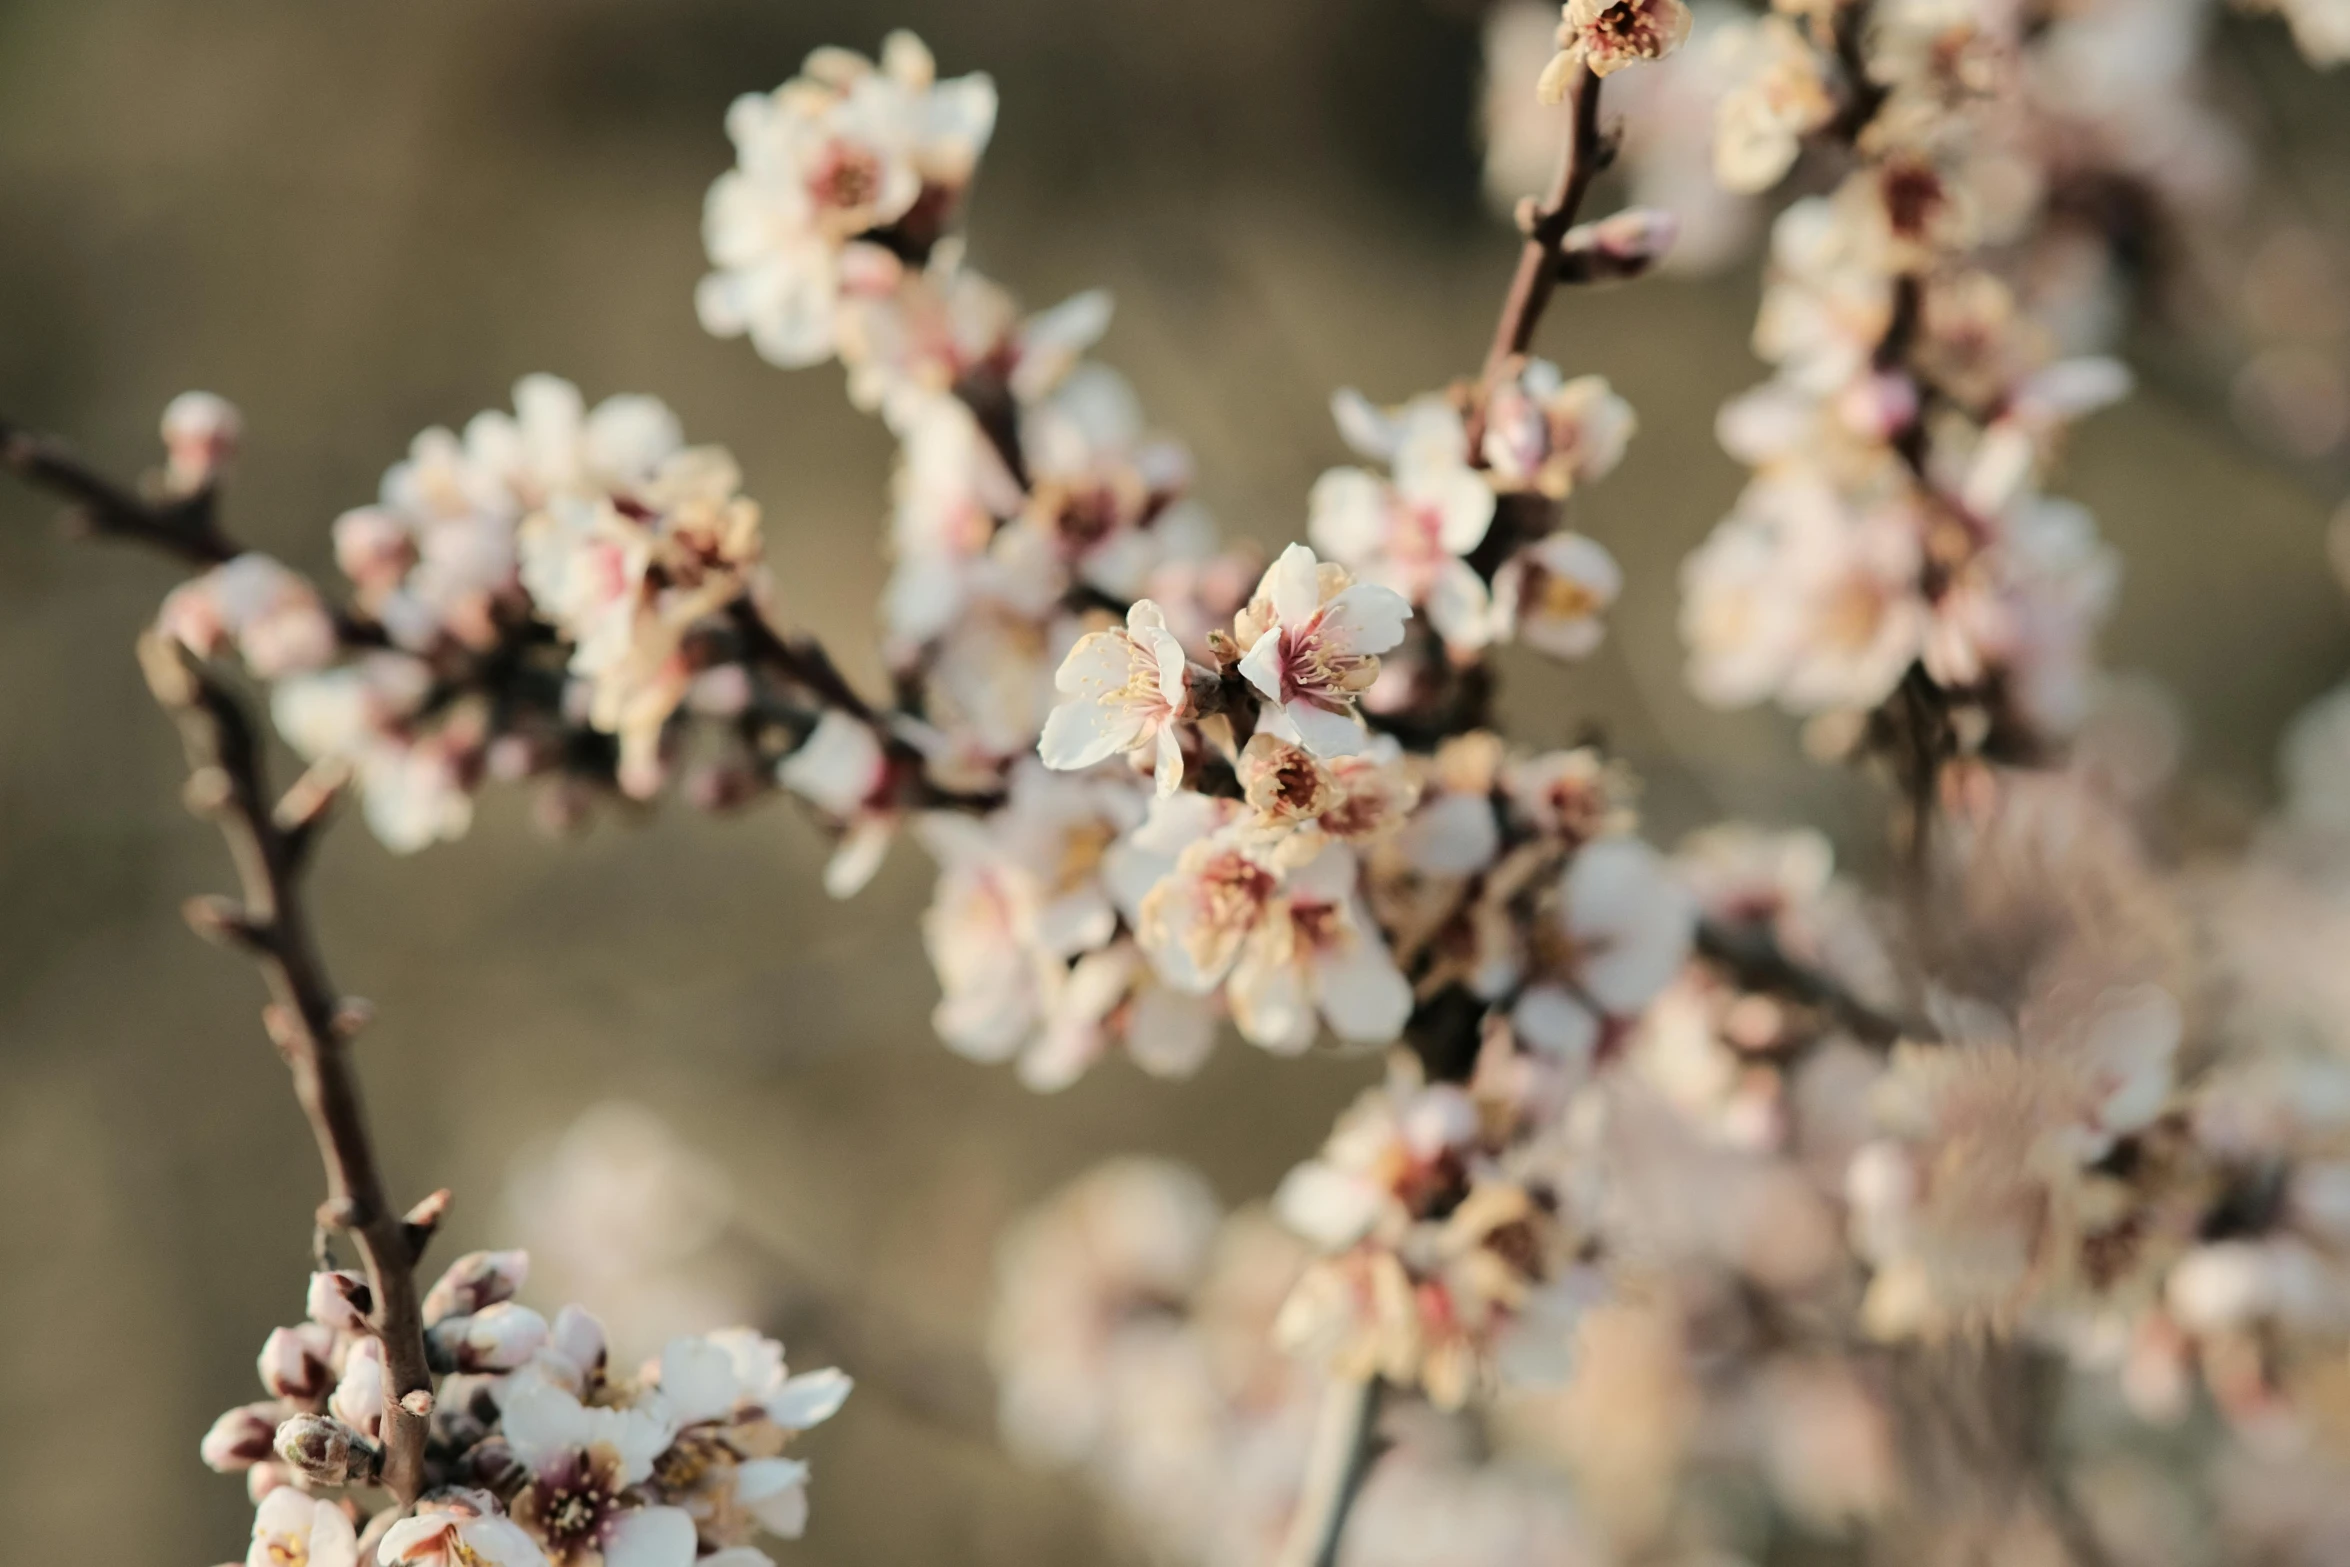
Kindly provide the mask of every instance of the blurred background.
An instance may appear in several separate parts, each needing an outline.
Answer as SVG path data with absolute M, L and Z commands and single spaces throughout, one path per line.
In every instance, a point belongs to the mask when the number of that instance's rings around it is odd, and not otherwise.
M 525 371 L 666 397 L 694 439 L 730 445 L 765 507 L 785 604 L 868 683 L 890 440 L 844 401 L 836 367 L 787 376 L 694 325 L 702 192 L 732 158 L 720 122 L 731 97 L 784 79 L 810 47 L 915 27 L 951 72 L 993 72 L 1004 108 L 972 212 L 976 261 L 1037 305 L 1104 283 L 1120 306 L 1103 353 L 1198 456 L 1204 496 L 1227 530 L 1279 542 L 1302 531 L 1307 486 L 1343 453 L 1325 410 L 1339 384 L 1390 402 L 1474 367 L 1514 254 L 1479 195 L 1475 7 L 1394 0 L 420 0 L 370 7 L 247 0 L 6 0 L 0 28 L 0 407 L 126 473 L 152 462 L 162 403 L 200 385 L 242 405 L 250 434 L 230 513 L 244 538 L 326 577 L 330 519 L 366 499 L 416 430 L 501 404 Z M 361 1055 L 394 1188 L 459 1192 L 446 1255 L 564 1224 L 533 1203 L 527 1171 L 586 1109 L 619 1098 L 649 1108 L 684 1150 L 644 1153 L 639 1123 L 604 1120 L 659 1178 L 699 1182 L 705 1223 L 679 1238 L 702 1298 L 639 1308 L 757 1312 L 805 1367 L 840 1358 L 868 1381 L 847 1415 L 811 1438 L 817 1521 L 793 1563 L 1100 1563 L 1130 1556 L 1076 1481 L 1024 1472 L 992 1443 L 978 1355 L 997 1233 L 1020 1207 L 1113 1150 L 1162 1152 L 1200 1164 L 1230 1201 L 1264 1195 L 1377 1065 L 1361 1058 L 1278 1063 L 1229 1041 L 1198 1080 L 1169 1086 L 1114 1060 L 1050 1100 L 938 1047 L 916 924 L 930 872 L 910 844 L 857 902 L 824 900 L 819 833 L 780 802 L 716 821 L 676 810 L 555 842 L 496 792 L 467 842 L 401 861 L 350 829 L 327 847 L 317 905 L 339 981 L 380 1008 Z M 159 561 L 64 541 L 43 498 L 0 488 L 0 1491 L 0 1536 L 23 1561 L 212 1562 L 240 1554 L 250 1514 L 239 1484 L 198 1467 L 195 1442 L 217 1410 L 255 1396 L 249 1358 L 270 1326 L 296 1317 L 318 1172 L 242 965 L 191 940 L 177 906 L 227 882 L 215 835 L 178 808 L 176 743 L 138 683 L 130 640 L 174 577 Z M 1520 739 L 1550 744 L 1596 728 L 1646 777 L 1649 830 L 1661 842 L 1724 812 L 1822 825 L 1865 862 L 1880 818 L 1865 785 L 1809 766 L 1780 717 L 1707 713 L 1681 691 L 1674 574 L 1741 482 L 1711 437 L 1714 407 L 1760 374 L 1745 344 L 1756 292 L 1751 270 L 1562 298 L 1543 346 L 1570 369 L 1609 375 L 1642 418 L 1628 464 L 1577 506 L 1631 578 L 1605 651 L 1571 673 L 1519 659 L 1505 708 Z M 2223 831 L 2261 806 L 2277 725 L 2350 667 L 2350 614 L 2326 563 L 2326 516 L 2349 484 L 2306 439 L 2287 454 L 2231 422 L 2227 369 L 2173 352 L 2139 397 L 2088 426 L 2058 487 L 2088 502 L 2128 565 L 2109 661 L 2166 684 L 2186 718 L 2196 809 Z M 2226 88 L 2259 117 L 2269 175 L 2339 237 L 2350 192 L 2350 92 L 2287 63 L 2278 37 L 2230 36 Z M 528 1298 L 557 1304 L 559 1267 Z

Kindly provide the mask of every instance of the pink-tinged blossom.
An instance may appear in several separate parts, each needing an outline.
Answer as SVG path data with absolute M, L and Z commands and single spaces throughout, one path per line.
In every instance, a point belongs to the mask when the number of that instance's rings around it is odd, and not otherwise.
M 1478 1113 L 1467 1093 L 1455 1084 L 1423 1084 L 1410 1072 L 1395 1072 L 1386 1084 L 1365 1091 L 1339 1119 L 1319 1155 L 1291 1169 L 1275 1196 L 1275 1209 L 1285 1223 L 1326 1251 L 1338 1252 L 1377 1232 L 1396 1234 L 1420 1217 L 1432 1197 L 1459 1182 L 1479 1129 Z
M 931 53 L 908 32 L 887 38 L 879 65 L 844 49 L 820 49 L 809 57 L 801 74 L 769 94 L 740 97 L 726 117 L 738 164 L 711 187 L 703 233 L 714 271 L 700 284 L 696 302 L 704 328 L 721 337 L 748 335 L 762 356 L 786 368 L 812 365 L 832 356 L 841 346 L 840 300 L 868 274 L 891 275 L 897 259 L 869 238 L 895 230 L 912 248 L 927 249 L 959 199 L 993 130 L 997 95 L 985 75 L 938 81 Z
M 1484 645 L 1489 632 L 1485 583 L 1464 559 L 1483 542 L 1495 512 L 1494 490 L 1467 460 L 1467 438 L 1458 412 L 1441 398 L 1424 395 L 1389 416 L 1375 412 L 1355 394 L 1341 393 L 1335 408 L 1341 425 L 1359 445 L 1369 444 L 1392 465 L 1392 478 L 1351 467 L 1329 470 L 1316 482 L 1310 504 L 1309 536 L 1316 551 L 1348 568 L 1359 580 L 1390 589 L 1420 608 L 1447 643 L 1465 651 Z
M 1724 187 L 1742 193 L 1759 193 L 1774 186 L 1794 164 L 1804 138 L 1827 123 L 1838 107 L 1819 55 L 1789 16 L 1774 14 L 1726 25 L 1715 45 L 1723 70 L 1733 84 L 1721 96 L 1715 118 L 1714 168 Z
M 1622 571 L 1606 549 L 1582 534 L 1555 532 L 1511 556 L 1496 573 L 1491 587 L 1494 641 L 1520 641 L 1550 656 L 1565 659 L 1583 658 L 1597 649 L 1606 634 L 1604 615 L 1622 590 Z
M 167 490 L 174 495 L 191 495 L 215 485 L 238 451 L 244 433 L 241 412 L 226 399 L 208 392 L 190 391 L 179 394 L 165 407 L 160 428 L 168 459 L 164 479 Z
M 1311 1045 L 1322 1021 L 1343 1040 L 1360 1045 L 1394 1041 L 1412 1013 L 1412 993 L 1360 898 L 1358 861 L 1344 845 L 1332 844 L 1289 874 L 1252 929 L 1231 970 L 1226 991 L 1236 1025 L 1249 1042 L 1280 1053 L 1296 1053 Z
M 664 726 L 685 695 L 692 675 L 681 650 L 686 632 L 748 591 L 760 556 L 760 520 L 757 505 L 739 495 L 740 473 L 730 457 L 716 448 L 691 448 L 672 455 L 641 495 L 596 501 L 561 495 L 525 520 L 519 532 L 522 580 L 538 613 L 573 646 L 569 668 L 588 685 L 590 724 L 620 738 L 620 785 L 638 798 L 657 792 L 662 777 L 660 742 Z
M 260 1498 L 246 1560 L 247 1567 L 358 1567 L 357 1535 L 349 1516 L 338 1502 L 312 1496 L 292 1486 L 280 1486 Z
M 504 1513 L 494 1498 L 484 1491 L 440 1492 L 420 1502 L 414 1514 L 393 1525 L 382 1538 L 378 1559 L 386 1567 L 545 1567 L 547 1558 L 531 1535 Z
M 1352 755 L 1367 742 L 1354 708 L 1357 698 L 1378 678 L 1378 656 L 1402 642 L 1410 605 L 1391 589 L 1354 581 L 1342 566 L 1323 566 L 1309 547 L 1292 544 L 1270 568 L 1237 624 L 1247 651 L 1240 671 L 1267 701 L 1266 723 L 1277 733 L 1285 731 L 1318 756 Z
M 266 555 L 249 551 L 178 587 L 167 596 L 158 614 L 157 629 L 199 657 L 212 658 L 233 650 L 257 679 L 273 680 L 322 668 L 334 659 L 339 644 L 335 625 L 320 596 L 308 580 Z
M 483 775 L 486 717 L 475 704 L 458 702 L 431 724 L 421 720 L 434 680 L 428 664 L 406 653 L 375 651 L 333 668 L 279 681 L 269 695 L 272 719 L 281 736 L 307 761 L 343 763 L 353 771 L 365 820 L 380 842 L 396 853 L 410 853 L 464 836 L 473 819 L 473 790 Z
M 1638 422 L 1629 404 L 1599 375 L 1566 378 L 1554 363 L 1534 358 L 1494 389 L 1488 403 L 1482 454 L 1494 481 L 1500 488 L 1532 490 L 1555 499 L 1568 495 L 1577 485 L 1602 479 L 1621 462 Z
M 1662 59 L 1677 49 L 1690 33 L 1693 17 L 1685 0 L 1567 0 L 1557 35 L 1559 52 L 1545 68 L 1537 85 L 1537 94 L 1545 103 L 1562 101 L 1577 69 L 1587 68 L 1601 78 L 1636 62 Z
M 537 1541 L 555 1567 L 689 1567 L 697 1551 L 693 1519 L 680 1508 L 643 1505 L 638 1488 L 653 1476 L 655 1461 L 671 1446 L 675 1428 L 657 1409 L 588 1407 L 568 1392 L 536 1376 L 522 1376 L 509 1385 L 501 1405 L 503 1435 L 529 1479 L 511 1503 L 512 1516 Z
M 1212 673 L 1192 667 L 1154 602 L 1144 598 L 1129 609 L 1124 627 L 1088 633 L 1070 652 L 1054 678 L 1059 698 L 1045 724 L 1038 751 L 1047 766 L 1059 770 L 1085 770 L 1120 754 L 1152 753 L 1158 794 L 1171 794 L 1184 775 L 1180 725 L 1195 712 L 1194 681 L 1213 681 Z
M 591 501 L 641 491 L 683 444 L 676 416 L 659 400 L 637 395 L 614 396 L 590 410 L 574 384 L 543 373 L 526 377 L 513 388 L 514 411 L 487 410 L 469 421 L 461 435 L 437 426 L 416 436 L 407 458 L 386 472 L 376 504 L 345 513 L 333 526 L 337 561 L 354 585 L 359 605 L 403 648 L 430 653 L 449 640 L 478 651 L 495 645 L 519 595 L 515 531 L 525 516 L 564 495 Z

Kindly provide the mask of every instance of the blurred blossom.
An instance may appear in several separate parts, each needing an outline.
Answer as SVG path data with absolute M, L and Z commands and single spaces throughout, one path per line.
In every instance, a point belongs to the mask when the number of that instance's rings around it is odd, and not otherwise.
M 514 1229 L 527 1243 L 543 1282 L 562 1293 L 596 1301 L 597 1313 L 624 1344 L 642 1346 L 747 1315 L 752 1305 L 715 1249 L 731 1221 L 735 1200 L 725 1173 L 654 1114 L 638 1105 L 615 1101 L 591 1107 L 560 1135 L 526 1150 L 509 1173 L 505 1198 Z

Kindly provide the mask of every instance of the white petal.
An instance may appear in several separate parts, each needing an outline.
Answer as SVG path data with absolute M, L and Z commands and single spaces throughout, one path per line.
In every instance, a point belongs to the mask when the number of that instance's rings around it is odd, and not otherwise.
M 1314 977 L 1322 1014 L 1335 1033 L 1352 1044 L 1390 1043 L 1400 1035 L 1413 1010 L 1413 991 L 1379 940 L 1365 931 L 1334 951 L 1326 952 L 1316 960 Z
M 679 1426 L 713 1420 L 732 1414 L 742 1393 L 732 1357 L 721 1347 L 702 1337 L 679 1337 L 664 1347 L 660 1359 L 659 1394 L 665 1414 Z
M 793 1430 L 808 1429 L 828 1419 L 841 1408 L 854 1386 L 853 1379 L 838 1369 L 827 1368 L 791 1377 L 768 1404 L 768 1412 L 777 1424 Z
M 624 1514 L 613 1528 L 603 1551 L 605 1567 L 693 1567 L 697 1546 L 697 1531 L 692 1518 L 683 1509 L 672 1507 L 647 1507 Z
M 1414 501 L 1437 508 L 1440 517 L 1439 540 L 1453 555 L 1464 556 L 1474 551 L 1484 539 L 1496 510 L 1496 498 L 1490 486 L 1472 468 L 1457 466 L 1415 476 L 1409 490 Z
M 1349 563 L 1360 563 L 1377 555 L 1386 539 L 1391 505 L 1387 485 L 1375 476 L 1354 467 L 1327 470 L 1314 484 L 1310 501 L 1309 536 L 1315 549 L 1324 555 Z
M 1265 631 L 1244 657 L 1238 666 L 1243 676 L 1268 700 L 1279 701 L 1283 665 L 1282 654 L 1283 631 L 1278 625 Z
M 1252 940 L 1232 972 L 1226 991 L 1239 1032 L 1252 1043 L 1279 1054 L 1297 1054 L 1311 1047 L 1319 1024 L 1310 1001 L 1302 965 L 1295 961 L 1266 958 L 1263 943 Z
M 1295 1166 L 1282 1181 L 1272 1202 L 1276 1213 L 1293 1230 L 1327 1249 L 1337 1251 L 1360 1239 L 1377 1219 L 1382 1201 L 1380 1193 L 1369 1182 L 1316 1160 Z
M 1048 716 L 1037 752 L 1048 768 L 1071 771 L 1087 769 L 1133 747 L 1144 724 L 1140 715 L 1122 703 L 1111 705 L 1089 695 L 1067 699 L 1056 705 Z
M 1268 571 L 1264 580 L 1277 621 L 1290 625 L 1303 625 L 1320 606 L 1318 561 L 1312 549 L 1303 544 L 1291 544 Z
M 1368 733 L 1353 712 L 1335 713 L 1301 698 L 1285 704 L 1281 710 L 1301 745 L 1319 757 L 1330 758 L 1355 755 L 1364 749 L 1369 739 Z
M 1338 650 L 1375 655 L 1389 651 L 1403 640 L 1404 628 L 1412 613 L 1409 602 L 1390 588 L 1360 582 L 1340 592 L 1324 611 L 1321 634 Z
M 1214 1047 L 1215 1013 L 1205 1001 L 1159 984 L 1145 984 L 1136 994 L 1128 1021 L 1127 1048 L 1139 1067 L 1152 1075 L 1171 1078 L 1187 1077 L 1196 1071 Z
M 1530 1048 L 1568 1063 L 1588 1062 L 1600 1037 L 1600 1021 L 1591 1011 L 1565 990 L 1556 986 L 1529 987 L 1512 1012 L 1512 1024 L 1520 1040 Z

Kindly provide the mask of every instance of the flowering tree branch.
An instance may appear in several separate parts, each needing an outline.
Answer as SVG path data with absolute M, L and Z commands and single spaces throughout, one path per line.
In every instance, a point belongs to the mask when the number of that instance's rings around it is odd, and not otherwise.
M 370 1294 L 369 1326 L 382 1344 L 388 1378 L 380 1482 L 402 1503 L 413 1502 L 421 1486 L 432 1389 L 414 1273 L 421 1238 L 388 1203 L 348 1049 L 364 1011 L 344 999 L 329 980 L 301 898 L 300 879 L 308 848 L 337 790 L 306 777 L 272 807 L 260 739 L 242 705 L 227 687 L 176 644 L 152 633 L 141 640 L 140 657 L 150 688 L 178 727 L 191 767 L 185 796 L 192 810 L 218 825 L 231 851 L 240 884 L 240 899 L 199 899 L 188 905 L 189 922 L 199 933 L 253 956 L 273 998 L 264 1015 L 268 1030 L 293 1075 L 295 1091 L 318 1144 L 329 1192 L 317 1215 L 322 1228 L 351 1234 L 364 1261 Z
M 1764 922 L 1733 922 L 1710 918 L 1699 921 L 1695 939 L 1696 953 L 1716 965 L 1743 990 L 1775 997 L 1816 1010 L 1865 1045 L 1886 1050 L 1900 1040 L 1930 1038 L 1933 1031 L 1921 1022 L 1894 1017 L 1859 999 L 1827 972 L 1802 964 L 1787 954 Z

